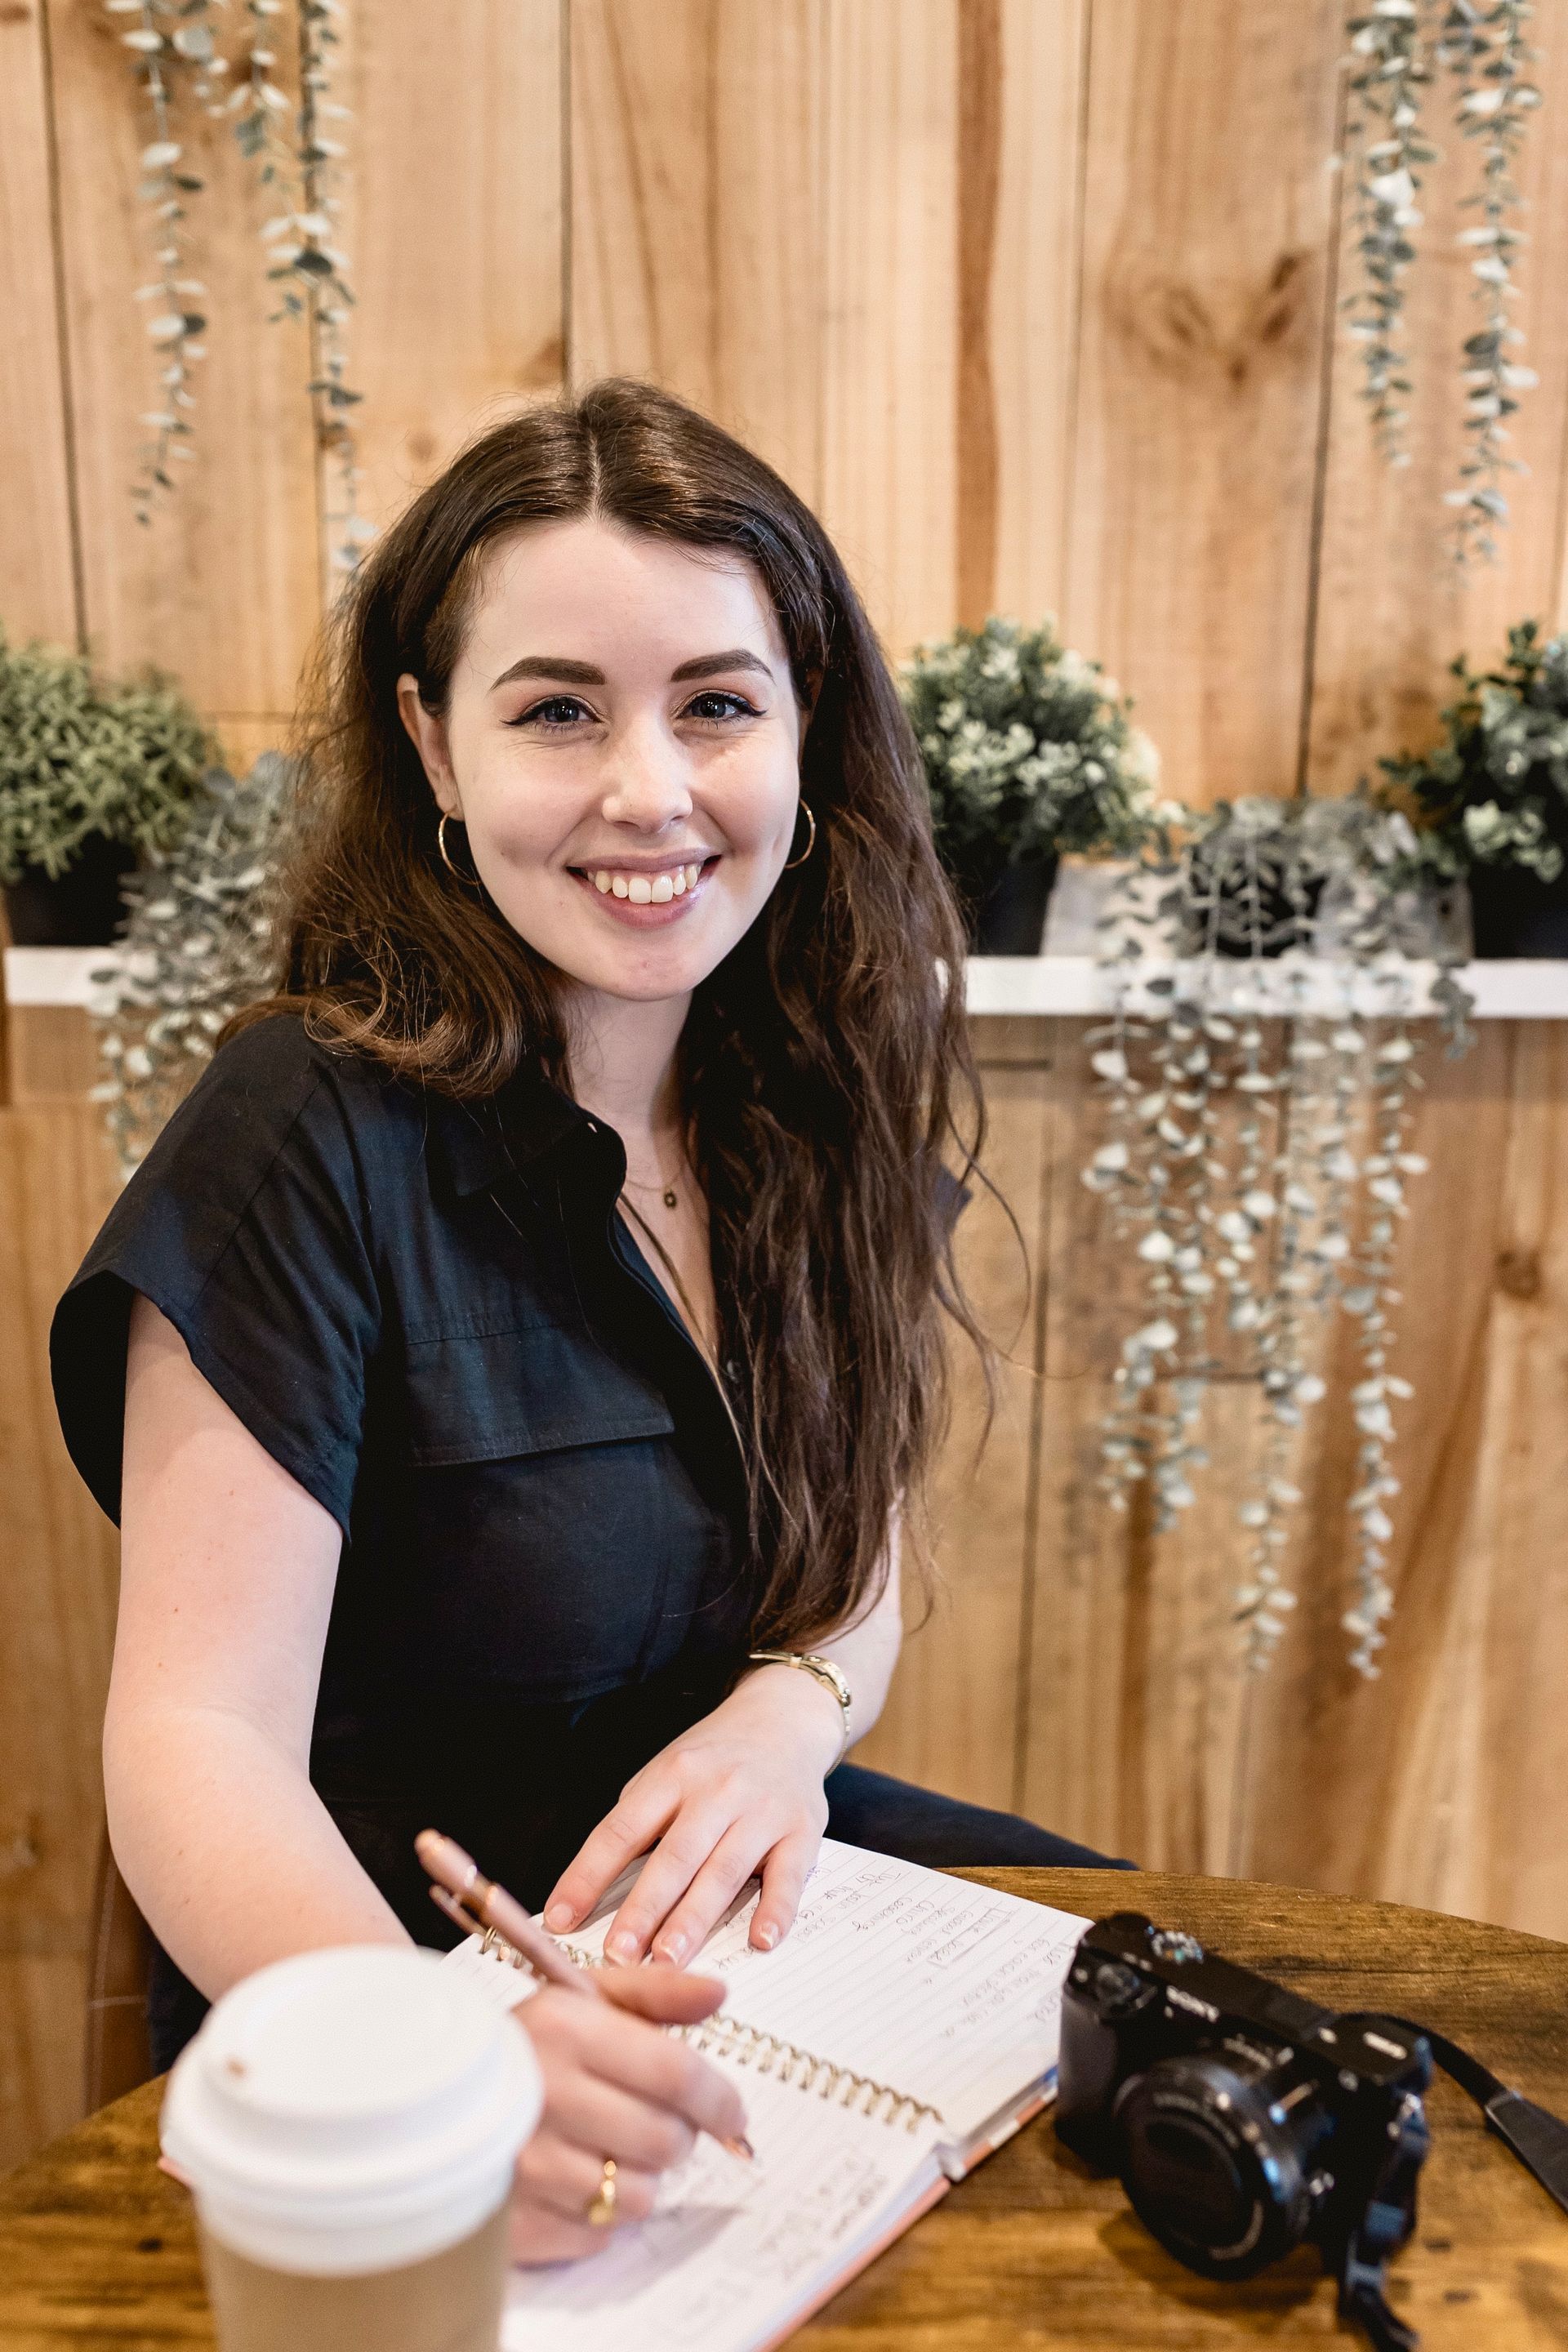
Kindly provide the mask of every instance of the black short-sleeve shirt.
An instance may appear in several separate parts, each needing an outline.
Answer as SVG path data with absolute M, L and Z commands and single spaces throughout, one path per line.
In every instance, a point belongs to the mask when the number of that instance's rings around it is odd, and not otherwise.
M 132 1293 L 145 1294 L 180 1331 L 199 1370 L 270 1454 L 335 1518 L 343 1535 L 314 1727 L 310 1777 L 349 1843 L 419 1941 L 450 1941 L 412 1853 L 417 1829 L 442 1826 L 535 1905 L 633 1770 L 719 1700 L 745 1659 L 756 1580 L 748 1552 L 744 1465 L 714 1377 L 614 1209 L 626 1161 L 616 1134 L 535 1074 L 522 1074 L 488 1101 L 464 1106 L 310 1041 L 298 1017 L 278 1015 L 223 1046 L 119 1200 L 56 1313 L 51 1347 L 58 1408 L 71 1456 L 106 1513 L 119 1517 L 127 1319 Z

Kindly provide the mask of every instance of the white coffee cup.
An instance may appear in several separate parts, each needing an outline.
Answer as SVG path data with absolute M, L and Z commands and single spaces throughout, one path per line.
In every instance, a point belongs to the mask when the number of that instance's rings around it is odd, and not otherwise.
M 208 2284 L 223 2352 L 490 2352 L 497 2339 L 506 2267 L 507 2205 L 516 2154 L 539 2120 L 543 2088 L 531 2043 L 517 2021 L 428 1950 L 364 1945 L 303 1953 L 258 1970 L 216 2002 L 172 2072 L 162 2116 L 162 2144 L 194 2191 Z

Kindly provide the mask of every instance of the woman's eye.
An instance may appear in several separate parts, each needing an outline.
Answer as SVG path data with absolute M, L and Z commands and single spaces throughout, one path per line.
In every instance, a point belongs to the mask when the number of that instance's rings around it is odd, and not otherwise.
M 690 712 L 710 723 L 724 723 L 733 716 L 759 716 L 759 712 L 740 695 L 727 690 L 711 690 L 697 696 L 689 707 Z M 716 714 L 700 712 L 699 706 L 703 704 L 721 704 L 731 707 Z
M 548 730 L 558 729 L 564 730 L 572 724 L 571 719 L 563 719 L 558 716 L 546 718 L 546 713 L 576 712 L 587 708 L 576 698 L 557 695 L 534 706 L 509 723 L 515 726 L 528 725 L 537 720 Z

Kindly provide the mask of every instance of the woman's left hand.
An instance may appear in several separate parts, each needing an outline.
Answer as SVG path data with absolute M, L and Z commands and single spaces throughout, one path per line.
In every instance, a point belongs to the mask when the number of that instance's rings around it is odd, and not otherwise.
M 816 1677 L 789 1666 L 769 1665 L 752 1672 L 720 1706 L 653 1758 L 631 1780 L 560 1879 L 545 1908 L 544 1922 L 552 1932 L 564 1932 L 590 1915 L 608 1886 L 639 1853 L 649 1857 L 611 1925 L 605 1946 L 610 1958 L 635 1962 L 653 1948 L 655 1957 L 681 1964 L 693 1954 L 749 1879 L 760 1872 L 763 1884 L 749 1936 L 753 1948 L 769 1950 L 789 1931 L 828 1815 L 823 1780 L 837 1760 L 841 1742 L 841 1712 L 837 1699 Z

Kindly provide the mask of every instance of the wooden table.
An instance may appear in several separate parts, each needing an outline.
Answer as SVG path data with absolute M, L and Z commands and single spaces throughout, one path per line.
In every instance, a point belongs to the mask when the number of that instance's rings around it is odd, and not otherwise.
M 1331 2286 L 1307 2250 L 1251 2283 L 1222 2288 L 1182 2270 L 1134 2222 L 1116 2181 L 1096 2181 L 1058 2146 L 1047 2116 L 1018 2136 L 830 2305 L 797 2339 L 812 2352 L 997 2352 L 1037 2345 L 1083 2347 L 1083 2352 L 1194 2352 L 1264 2340 L 1275 2346 L 1358 2341 L 1338 2333 Z M 1382 2008 L 1420 2019 L 1469 2046 L 1511 2084 L 1559 2112 L 1568 2112 L 1568 1946 L 1434 1914 L 1248 1884 L 1164 1875 L 989 1869 L 964 1874 L 1079 1912 L 1138 1906 L 1166 1924 L 1185 1926 L 1231 1957 L 1275 1973 L 1325 2006 Z M 0 2183 L 0 2343 L 11 2352 L 153 2352 L 212 2343 L 186 2196 L 153 2164 L 161 2084 L 150 2084 L 87 2121 Z M 1433 2352 L 1558 2352 L 1568 2344 L 1568 2220 L 1486 2129 L 1474 2107 L 1440 2076 L 1429 2101 L 1435 2144 L 1422 2178 L 1418 2231 L 1392 2270 L 1391 2301 Z

